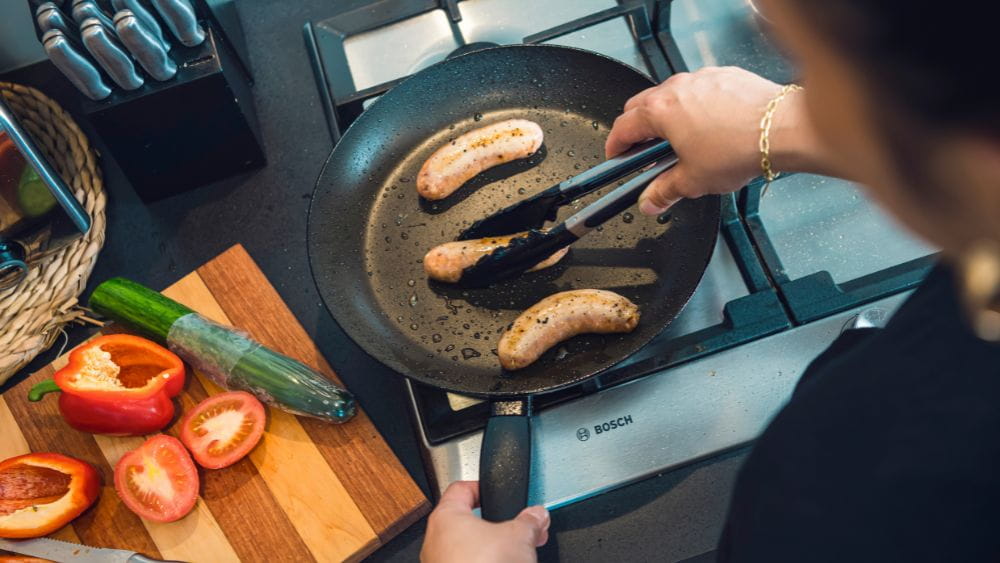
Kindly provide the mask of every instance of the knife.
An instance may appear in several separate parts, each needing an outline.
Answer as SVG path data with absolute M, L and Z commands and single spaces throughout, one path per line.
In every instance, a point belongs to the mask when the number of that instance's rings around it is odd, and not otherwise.
M 53 63 L 84 95 L 93 100 L 101 100 L 109 96 L 113 90 L 105 84 L 99 72 L 87 57 L 77 50 L 64 33 L 56 28 L 46 32 L 43 36 L 43 47 L 48 57 Z
M 149 32 L 153 34 L 166 52 L 170 52 L 171 46 L 155 16 L 138 0 L 112 0 L 112 5 L 116 13 L 126 9 L 131 11 L 139 21 Z
M 75 42 L 77 36 L 74 30 L 70 25 L 65 15 L 54 2 L 48 1 L 39 5 L 35 12 L 36 17 L 36 21 L 42 34 L 52 29 L 56 29 L 62 32 L 66 37 Z
M 200 45 L 205 39 L 205 33 L 198 22 L 193 8 L 188 0 L 151 0 L 154 6 L 174 35 L 184 45 L 190 47 Z
M 88 18 L 81 24 L 81 38 L 87 50 L 117 85 L 126 90 L 134 90 L 142 86 L 144 82 L 143 78 L 137 72 L 130 56 L 123 50 L 114 37 L 114 31 L 109 32 L 97 18 Z
M 110 18 L 91 0 L 73 0 L 71 13 L 73 18 L 81 28 L 85 20 L 91 18 L 95 18 L 110 32 L 114 32 L 114 25 Z
M 139 63 L 153 78 L 159 81 L 165 81 L 174 77 L 177 72 L 177 66 L 157 39 L 140 21 L 131 10 L 125 9 L 115 14 L 114 21 L 117 34 L 120 40 Z
M 61 563 L 183 563 L 175 561 L 167 561 L 150 558 L 133 551 L 105 548 L 96 548 L 48 538 L 39 538 L 23 540 L 9 540 L 0 538 L 0 549 L 12 552 L 55 561 Z

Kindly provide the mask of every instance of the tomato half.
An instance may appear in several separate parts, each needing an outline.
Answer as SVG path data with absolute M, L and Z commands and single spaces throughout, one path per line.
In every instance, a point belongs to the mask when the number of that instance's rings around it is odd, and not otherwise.
M 116 492 L 127 507 L 141 517 L 158 522 L 171 522 L 182 518 L 192 510 L 197 500 L 199 485 L 197 470 L 190 456 L 180 441 L 170 436 L 159 434 L 148 439 L 139 448 L 124 455 L 116 465 L 114 479 Z
M 208 398 L 200 403 L 186 415 L 182 423 L 180 435 L 181 439 L 193 455 L 198 464 L 205 468 L 216 469 L 231 465 L 249 453 L 259 441 L 264 431 L 265 421 L 265 408 L 250 392 L 234 391 L 219 394 Z

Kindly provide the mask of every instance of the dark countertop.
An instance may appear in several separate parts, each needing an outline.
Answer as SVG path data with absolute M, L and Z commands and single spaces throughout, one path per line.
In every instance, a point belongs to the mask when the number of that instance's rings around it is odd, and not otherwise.
M 161 289 L 237 242 L 244 245 L 369 414 L 382 434 L 426 493 L 428 488 L 401 378 L 374 361 L 350 341 L 322 305 L 310 273 L 305 241 L 307 212 L 314 183 L 331 145 L 301 32 L 305 21 L 323 19 L 363 2 L 319 0 L 239 0 L 238 5 L 255 75 L 254 95 L 268 164 L 265 169 L 148 204 L 142 203 L 105 149 L 101 163 L 109 196 L 107 239 L 86 292 L 100 281 L 118 274 Z M 542 561 L 681 560 L 712 550 L 720 533 L 732 485 L 746 450 L 741 450 L 677 470 L 555 511 L 550 543 L 540 551 Z M 38 87 L 78 116 L 70 86 L 48 63 L 39 63 L 0 78 Z M 373 554 L 371 561 L 416 561 L 426 518 Z M 56 356 L 53 348 L 22 371 L 25 375 L 48 363 Z M 88 337 L 88 328 L 69 328 L 70 346 Z

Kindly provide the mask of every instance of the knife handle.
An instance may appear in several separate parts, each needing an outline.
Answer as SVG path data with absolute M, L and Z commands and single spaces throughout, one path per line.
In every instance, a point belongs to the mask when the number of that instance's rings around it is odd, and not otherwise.
M 564 224 L 567 229 L 578 237 L 582 237 L 590 231 L 635 204 L 642 192 L 656 177 L 673 167 L 678 161 L 676 154 L 671 149 L 670 154 L 653 166 L 604 196 L 567 219 Z
M 101 100 L 108 97 L 112 91 L 105 83 L 99 72 L 88 58 L 78 51 L 63 32 L 57 29 L 52 29 L 43 34 L 43 47 L 47 55 L 52 62 L 81 93 L 93 100 Z
M 673 149 L 669 141 L 657 140 L 652 140 L 635 146 L 627 151 L 596 166 L 559 184 L 560 199 L 556 205 L 563 205 L 634 172 L 673 153 Z

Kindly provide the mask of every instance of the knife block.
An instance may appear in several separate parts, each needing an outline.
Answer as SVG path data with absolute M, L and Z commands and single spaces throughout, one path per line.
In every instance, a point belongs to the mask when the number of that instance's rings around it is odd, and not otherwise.
M 207 39 L 197 47 L 185 47 L 175 40 L 170 55 L 178 65 L 177 75 L 169 81 L 159 82 L 150 79 L 139 89 L 132 91 L 115 90 L 107 99 L 99 101 L 82 100 L 82 110 L 140 197 L 148 202 L 261 167 L 266 164 L 250 87 L 250 78 L 227 41 L 220 40 L 219 33 L 211 21 L 201 20 Z

